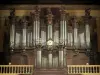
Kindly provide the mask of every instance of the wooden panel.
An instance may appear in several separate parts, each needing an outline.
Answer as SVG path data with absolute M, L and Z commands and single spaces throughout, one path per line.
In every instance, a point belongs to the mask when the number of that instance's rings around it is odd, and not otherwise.
M 35 52 L 26 52 L 24 53 L 16 53 L 12 55 L 11 61 L 12 65 L 20 65 L 18 64 L 22 65 L 20 64 L 25 65 L 33 65 L 34 63 L 34 58 L 35 60 L 34 55 L 33 53 Z
M 97 25 L 97 34 L 98 46 L 98 52 L 100 52 L 100 18 L 98 18 L 96 19 Z
M 89 59 L 88 56 L 85 55 L 85 53 L 79 53 L 78 55 L 74 55 L 76 54 L 72 52 L 68 52 L 67 57 L 67 65 L 86 65 L 84 64 L 89 63 Z

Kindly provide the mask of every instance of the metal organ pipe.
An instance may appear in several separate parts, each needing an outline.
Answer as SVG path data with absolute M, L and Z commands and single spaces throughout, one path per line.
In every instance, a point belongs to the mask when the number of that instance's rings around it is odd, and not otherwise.
M 63 39 L 63 31 L 62 20 L 60 22 L 60 43 L 62 43 Z
M 40 20 L 38 20 L 38 39 L 37 37 L 38 41 L 38 45 L 41 41 L 40 36 Z
M 52 18 L 53 16 L 50 8 L 47 9 L 48 13 L 47 12 L 48 16 L 47 14 L 48 27 L 48 40 L 51 39 L 52 39 L 52 31 L 53 33 L 52 28 Z
M 59 42 L 59 31 L 57 29 L 54 33 L 54 42 L 58 44 Z
M 48 39 L 52 39 L 52 25 L 48 25 Z
M 27 38 L 27 46 L 29 46 L 30 37 L 30 33 L 28 31 Z
M 60 40 L 63 45 L 64 45 L 64 31 L 65 33 L 64 24 L 64 20 L 62 20 L 61 23 L 60 28 L 61 26 L 60 33 Z
M 66 14 L 64 10 L 61 10 L 61 15 L 60 28 L 60 40 L 64 46 L 65 45 L 67 44 L 67 27 Z
M 68 45 L 71 46 L 73 45 L 73 38 L 72 27 L 69 27 L 68 38 Z
M 32 28 L 33 32 L 32 36 L 34 37 L 32 37 L 33 39 L 33 44 L 34 46 L 38 44 L 39 44 L 40 34 L 40 26 L 39 13 L 40 9 L 39 11 L 37 6 L 35 12 L 36 13 L 32 12 L 31 15 L 33 21 L 32 25 L 33 23 L 33 30 Z
M 45 31 L 41 31 L 41 42 L 44 46 L 45 44 L 46 40 L 45 42 L 46 36 Z
M 27 25 L 28 24 L 24 23 L 22 31 L 23 35 L 22 33 L 23 38 L 22 36 L 23 39 L 22 44 L 23 42 L 23 47 L 27 46 L 26 45 L 26 32 L 27 28 L 26 30 Z
M 63 37 L 63 46 L 65 41 L 64 34 L 65 31 L 64 26 L 64 19 L 62 22 L 62 27 L 63 25 L 62 29 L 63 31 L 62 35 L 63 33 L 62 37 L 63 35 L 62 39 Z
M 36 43 L 36 37 L 35 39 L 36 35 L 36 24 L 35 26 L 36 22 L 34 20 L 33 23 L 33 43 L 34 47 Z
M 16 37 L 15 30 L 15 9 L 12 9 L 10 12 L 10 16 L 11 20 L 9 21 L 11 21 L 10 34 L 10 47 L 12 47 L 13 48 L 15 44 L 15 35 Z
M 86 36 L 85 34 L 86 38 L 85 36 L 86 42 L 86 46 L 89 47 L 90 47 L 90 29 L 89 24 L 86 24 L 85 27 L 86 33 L 85 31 Z
M 32 46 L 32 32 L 30 32 L 31 37 L 30 42 L 30 46 Z
M 20 46 L 20 40 L 21 42 L 20 38 L 21 40 L 21 34 L 20 33 L 16 31 L 16 35 L 15 33 L 16 37 L 15 35 L 16 39 L 15 37 L 16 41 L 15 39 L 15 45 L 16 47 Z
M 40 34 L 39 36 L 40 32 L 40 24 L 39 20 L 34 21 L 36 22 L 36 26 L 35 24 L 36 28 L 36 32 L 35 30 L 36 34 L 36 39 L 35 37 L 36 41 L 36 44 L 39 44 L 40 38 Z
M 67 27 L 66 20 L 64 21 L 65 27 L 65 41 L 64 39 L 65 42 L 65 46 L 67 43 Z
M 85 39 L 84 34 L 85 36 L 84 32 L 83 32 L 79 34 L 80 44 L 81 47 L 85 47 Z
M 73 29 L 74 35 L 74 46 L 77 47 L 78 47 L 78 31 L 77 24 L 78 23 L 74 22 L 74 31 Z
M 36 45 L 38 44 L 37 35 L 38 37 L 38 29 L 37 31 L 38 27 L 37 24 L 37 20 L 35 20 L 35 25 L 36 23 L 35 28 L 36 26 L 35 30 L 36 29 L 35 33 L 36 33 L 35 37 Z
M 10 47 L 14 47 L 15 34 L 15 24 L 12 24 L 10 30 L 10 44 L 11 42 Z

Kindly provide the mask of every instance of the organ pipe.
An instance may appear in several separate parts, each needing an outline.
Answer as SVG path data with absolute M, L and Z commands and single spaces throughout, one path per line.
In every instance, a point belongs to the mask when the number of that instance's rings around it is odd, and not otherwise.
M 48 25 L 48 39 L 52 39 L 52 25 Z
M 36 44 L 37 46 L 37 40 L 38 42 L 37 38 L 38 34 L 37 35 L 38 31 L 37 28 L 38 30 L 37 26 L 38 28 L 37 21 L 36 19 L 35 21 L 35 30 L 36 28 L 35 34 L 36 32 L 35 38 Z
M 64 65 L 64 55 L 63 48 L 60 48 L 59 53 L 59 66 L 62 68 Z
M 86 33 L 85 31 L 86 36 L 85 34 L 86 38 L 85 36 L 86 40 L 86 45 L 89 49 L 90 45 L 90 29 L 89 24 L 86 24 L 85 27 Z
M 27 22 L 24 17 L 23 21 L 23 25 L 22 34 L 22 39 L 23 47 L 26 47 L 26 38 L 27 26 Z
M 85 12 L 85 35 L 86 47 L 89 48 L 90 48 L 90 29 L 89 20 L 91 16 L 90 15 L 90 9 L 86 9 Z
M 11 25 L 10 32 L 10 47 L 14 47 L 15 34 L 15 25 L 13 25 L 15 24 Z
M 57 29 L 54 33 L 54 41 L 57 45 L 59 42 L 59 31 Z
M 61 11 L 61 15 L 60 28 L 60 38 L 63 45 L 67 45 L 67 26 L 66 13 L 63 8 Z
M 85 38 L 84 34 L 85 36 L 84 32 L 83 32 L 79 34 L 80 41 L 80 45 L 81 47 L 85 47 Z
M 64 23 L 65 25 L 64 29 L 65 27 L 65 46 L 67 43 L 67 28 L 66 19 Z
M 11 23 L 10 32 L 10 47 L 12 47 L 13 49 L 15 42 L 15 9 L 14 9 L 10 11 L 10 25 Z
M 60 43 L 62 43 L 63 39 L 63 31 L 62 20 L 60 22 Z
M 51 50 L 48 54 L 48 64 L 49 68 L 52 68 L 53 61 L 52 63 L 53 58 Z
M 67 29 L 69 29 L 68 34 L 68 45 L 71 46 L 73 45 L 73 36 L 72 27 L 71 26 Z
M 52 39 L 52 35 L 53 31 L 52 30 L 52 18 L 53 16 L 51 11 L 49 7 L 48 9 L 48 13 L 47 17 L 48 25 L 48 40 L 51 39 Z
M 33 43 L 34 47 L 36 43 L 36 37 L 35 39 L 36 35 L 36 25 L 35 27 L 36 22 L 34 20 L 33 25 Z
M 29 31 L 27 34 L 27 46 L 29 47 L 30 35 Z
M 73 33 L 74 37 L 73 35 L 74 39 L 74 45 L 77 49 L 78 45 L 78 30 L 76 20 L 75 19 L 77 18 L 73 18 L 73 24 L 74 30 L 73 28 Z
M 63 41 L 63 46 L 65 41 L 64 34 L 65 31 L 64 26 L 64 19 L 62 22 L 62 32 L 63 30 L 62 35 L 63 33 L 62 37 Z
M 34 13 L 33 11 L 31 14 L 32 23 L 33 27 L 33 33 L 32 31 L 33 35 L 32 33 L 33 37 L 33 44 L 34 46 L 39 44 L 40 36 L 40 22 L 39 13 L 40 9 L 39 11 L 37 7 Z
M 15 40 L 16 38 L 15 42 L 16 46 L 15 44 L 16 47 L 20 46 L 21 38 L 21 34 L 20 33 L 16 31 L 16 35 L 15 38 L 16 36 Z

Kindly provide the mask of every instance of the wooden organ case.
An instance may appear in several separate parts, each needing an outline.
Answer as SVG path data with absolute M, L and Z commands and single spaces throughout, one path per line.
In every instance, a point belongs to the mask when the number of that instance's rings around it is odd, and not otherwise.
M 85 64 L 87 63 L 92 64 L 94 63 L 90 60 L 94 57 L 91 57 L 91 55 L 94 51 L 93 50 L 94 46 L 92 42 L 93 42 L 93 37 L 95 34 L 96 25 L 96 21 L 94 17 L 90 16 L 90 9 L 85 9 L 85 15 L 83 16 L 78 17 L 74 15 L 75 16 L 70 16 L 70 13 L 67 13 L 67 11 L 64 7 L 58 8 L 48 8 L 50 7 L 45 8 L 41 8 L 37 6 L 31 11 L 29 16 L 24 16 L 22 17 L 16 16 L 15 11 L 17 10 L 13 9 L 10 11 L 10 15 L 8 19 L 8 23 L 10 27 L 10 43 L 11 63 L 14 64 L 23 64 L 27 65 L 30 64 L 35 66 L 35 68 L 39 68 L 50 69 L 66 68 L 67 65 L 71 65 L 73 64 L 80 65 Z

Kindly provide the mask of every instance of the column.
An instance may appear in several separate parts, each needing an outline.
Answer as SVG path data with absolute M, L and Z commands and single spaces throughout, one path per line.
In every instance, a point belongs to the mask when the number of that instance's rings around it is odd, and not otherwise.
M 60 47 L 62 48 L 58 48 L 60 49 L 59 52 L 59 67 L 62 68 L 63 68 L 64 64 L 63 60 L 64 62 L 64 57 L 63 53 L 64 55 L 63 51 L 63 47 Z
M 36 56 L 37 54 L 36 59 L 37 57 L 36 62 L 37 68 L 41 68 L 41 59 L 42 61 L 41 57 L 42 59 L 41 54 L 42 56 L 41 48 L 39 48 L 38 47 L 37 52 Z
M 48 67 L 51 68 L 52 68 L 52 59 L 53 61 L 52 56 L 52 51 L 49 51 L 48 58 Z

